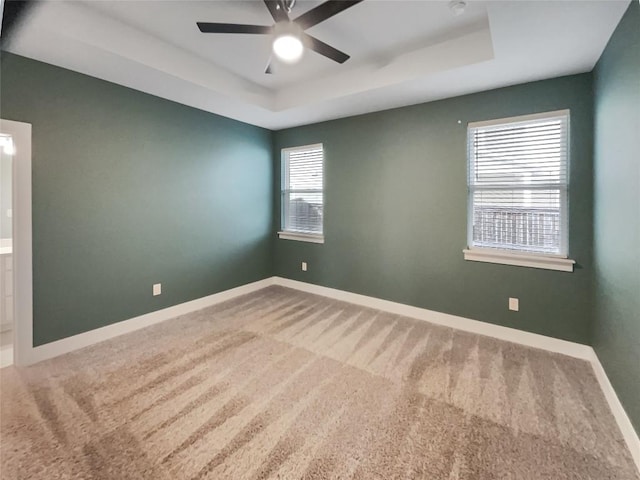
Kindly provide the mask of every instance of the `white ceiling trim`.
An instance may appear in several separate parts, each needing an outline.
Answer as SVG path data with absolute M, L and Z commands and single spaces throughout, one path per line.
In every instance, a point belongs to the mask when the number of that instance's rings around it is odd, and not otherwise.
M 365 64 L 328 77 L 297 84 L 277 92 L 275 100 L 275 111 L 285 110 L 308 104 L 311 99 L 314 103 L 339 97 L 343 97 L 399 84 L 436 73 L 493 59 L 493 44 L 488 19 L 484 18 L 482 22 L 475 25 L 474 31 L 412 51 L 403 53 L 383 64 Z
M 363 44 L 349 46 L 357 37 L 356 33 L 344 35 L 355 20 L 366 22 L 369 11 L 373 22 L 380 21 L 379 5 L 363 1 L 351 15 L 327 25 L 321 36 L 326 40 L 334 37 L 347 51 L 358 50 L 360 54 L 341 67 L 312 55 L 308 60 L 306 77 L 286 82 L 254 76 L 252 81 L 205 58 L 209 43 L 188 37 L 201 51 L 188 50 L 141 27 L 137 28 L 83 1 L 66 2 L 49 0 L 34 8 L 8 47 L 9 51 L 123 85 L 200 109 L 271 129 L 283 128 L 418 103 L 531 81 L 591 71 L 630 0 L 588 1 L 472 1 L 473 15 L 464 23 L 450 22 L 442 10 L 442 2 L 426 2 L 424 6 L 449 25 L 445 31 L 432 21 L 430 26 L 436 34 L 431 36 L 413 21 L 415 33 L 423 42 L 377 53 Z M 236 15 L 264 15 L 257 4 L 229 2 L 211 3 L 216 9 L 219 4 L 230 18 Z M 138 22 L 146 19 L 146 8 L 155 13 L 152 1 L 138 12 Z M 129 2 L 104 3 L 118 9 L 126 9 Z M 167 4 L 163 4 L 165 25 L 173 25 L 167 14 Z M 182 30 L 193 22 L 189 16 L 181 19 Z M 390 36 L 404 28 L 391 22 Z M 241 63 L 243 57 L 235 57 L 232 46 L 229 59 Z M 281 80 L 296 71 L 288 70 Z
M 48 33 L 50 37 L 68 43 L 77 42 L 92 50 L 100 50 L 170 75 L 211 90 L 236 97 L 243 101 L 270 109 L 271 92 L 267 89 L 249 81 L 168 43 L 136 30 L 123 23 L 100 14 L 80 2 L 61 2 L 48 10 L 45 15 L 35 14 L 29 20 L 29 29 L 35 29 L 42 34 Z M 64 29 L 53 26 L 65 25 Z

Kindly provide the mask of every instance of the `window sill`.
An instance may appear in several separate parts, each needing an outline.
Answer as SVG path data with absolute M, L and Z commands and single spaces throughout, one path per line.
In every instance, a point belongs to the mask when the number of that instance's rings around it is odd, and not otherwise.
M 322 235 L 297 232 L 283 231 L 279 231 L 278 235 L 280 239 L 300 241 L 307 242 L 323 244 L 324 242 L 324 236 Z
M 561 271 L 569 272 L 573 272 L 575 261 L 564 257 L 527 254 L 497 250 L 481 249 L 463 249 L 464 260 L 501 264 L 536 268 Z

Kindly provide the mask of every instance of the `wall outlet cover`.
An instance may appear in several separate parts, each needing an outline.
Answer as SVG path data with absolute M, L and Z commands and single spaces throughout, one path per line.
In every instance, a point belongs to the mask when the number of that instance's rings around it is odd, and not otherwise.
M 161 284 L 159 283 L 153 285 L 153 296 L 156 296 L 161 294 Z
M 509 298 L 509 310 L 514 311 L 519 311 L 519 299 L 517 298 Z
M 307 271 L 307 262 L 302 262 L 301 267 L 302 271 Z

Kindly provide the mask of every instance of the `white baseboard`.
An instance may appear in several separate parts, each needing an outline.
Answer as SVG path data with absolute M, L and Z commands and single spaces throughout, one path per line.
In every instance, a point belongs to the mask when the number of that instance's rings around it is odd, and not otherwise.
M 275 284 L 335 299 L 429 322 L 474 333 L 566 355 L 590 361 L 592 357 L 592 350 L 590 346 L 533 333 L 443 313 L 363 295 L 274 276 Z
M 640 438 L 634 428 L 609 379 L 594 349 L 592 353 L 591 363 L 596 377 L 620 430 L 633 458 L 639 473 L 640 473 Z
M 640 439 L 623 407 L 600 362 L 594 349 L 590 346 L 487 323 L 376 298 L 280 277 L 273 277 L 274 284 L 359 305 L 430 322 L 436 324 L 496 338 L 502 340 L 566 355 L 591 362 L 597 379 L 614 417 L 632 456 L 638 470 L 640 473 Z
M 128 333 L 195 311 L 229 300 L 235 297 L 259 290 L 273 284 L 273 278 L 265 279 L 173 306 L 89 331 L 56 341 L 32 348 L 22 358 L 27 359 L 20 365 L 29 365 L 67 353 Z

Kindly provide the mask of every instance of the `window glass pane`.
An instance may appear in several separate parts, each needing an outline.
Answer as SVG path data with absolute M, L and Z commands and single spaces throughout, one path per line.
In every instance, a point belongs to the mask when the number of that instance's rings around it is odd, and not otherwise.
M 322 149 L 315 149 L 313 150 L 306 150 L 289 153 L 289 190 L 316 189 L 322 189 L 323 185 L 322 170 L 323 170 L 322 159 Z
M 283 159 L 284 163 L 282 185 L 282 230 L 305 233 L 318 234 L 323 234 L 323 151 L 322 144 L 283 150 Z
M 567 179 L 567 157 L 565 119 L 554 119 L 533 122 L 529 124 L 475 129 L 471 139 L 471 174 L 470 183 L 476 185 L 505 185 L 516 184 L 529 185 L 552 184 L 565 184 Z
M 469 127 L 469 148 L 470 241 L 470 246 L 502 249 L 545 254 L 566 255 L 566 221 L 568 178 L 568 114 L 564 112 L 555 112 L 546 117 L 520 117 L 504 123 L 493 122 Z
M 321 234 L 323 221 L 323 196 L 322 192 L 309 192 L 299 193 L 290 191 L 284 193 L 283 203 L 285 207 L 284 226 L 285 230 Z
M 561 210 L 562 192 L 558 190 L 482 190 L 473 192 L 473 245 L 480 247 L 500 248 L 542 253 L 559 254 L 561 241 Z

